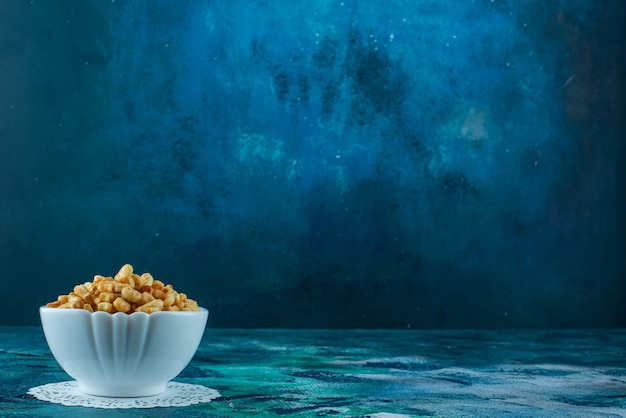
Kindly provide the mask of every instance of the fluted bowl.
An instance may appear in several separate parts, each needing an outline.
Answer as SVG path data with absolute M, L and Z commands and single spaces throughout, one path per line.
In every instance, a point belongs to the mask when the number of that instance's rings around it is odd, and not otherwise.
M 192 359 L 201 341 L 208 317 L 208 311 L 203 308 L 194 312 L 156 312 L 149 314 L 143 312 L 110 314 L 105 312 L 92 312 L 82 309 L 67 309 L 40 307 L 40 315 L 44 334 L 53 356 L 66 373 L 76 380 L 81 391 L 92 395 L 112 397 L 138 397 L 155 395 L 164 391 L 168 382 L 179 374 Z

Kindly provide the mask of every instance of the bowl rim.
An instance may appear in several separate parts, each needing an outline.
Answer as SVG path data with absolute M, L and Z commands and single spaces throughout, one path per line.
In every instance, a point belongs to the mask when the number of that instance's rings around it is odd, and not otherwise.
M 134 312 L 129 314 L 122 312 L 116 312 L 112 314 L 107 312 L 101 311 L 97 311 L 91 312 L 87 310 L 80 308 L 60 308 L 50 307 L 43 305 L 39 307 L 39 312 L 53 312 L 51 311 L 60 312 L 62 311 L 75 313 L 78 312 L 84 312 L 88 314 L 106 314 L 112 316 L 119 314 L 122 315 L 131 316 L 137 314 L 142 314 L 150 316 L 152 315 L 173 314 L 194 315 L 203 313 L 204 311 L 208 312 L 208 309 L 200 306 L 198 311 L 160 311 L 154 312 L 149 314 L 145 312 Z

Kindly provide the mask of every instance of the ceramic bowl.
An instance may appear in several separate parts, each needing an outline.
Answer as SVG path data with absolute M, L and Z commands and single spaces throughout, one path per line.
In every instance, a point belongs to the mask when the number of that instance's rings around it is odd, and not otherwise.
M 40 315 L 44 334 L 53 356 L 66 373 L 76 380 L 81 391 L 92 395 L 112 397 L 138 397 L 155 395 L 164 391 L 167 383 L 181 372 L 193 357 L 201 340 L 208 318 L 208 311 L 203 308 L 195 312 L 157 312 L 149 314 L 138 312 L 130 314 L 121 313 L 91 312 L 81 309 L 67 309 L 40 307 Z

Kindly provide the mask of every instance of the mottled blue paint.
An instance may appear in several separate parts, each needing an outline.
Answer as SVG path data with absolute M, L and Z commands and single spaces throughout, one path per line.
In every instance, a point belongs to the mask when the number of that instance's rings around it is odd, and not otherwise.
M 132 1 L 60 3 L 9 1 L 0 4 L 0 134 L 4 150 L 0 157 L 0 260 L 10 291 L 19 292 L 27 281 L 35 284 L 29 302 L 11 301 L 0 308 L 3 323 L 36 323 L 36 307 L 97 273 L 112 274 L 126 261 L 188 292 L 211 310 L 212 326 L 275 327 L 552 327 L 625 325 L 626 243 L 624 233 L 624 50 L 623 31 L 624 5 L 619 1 L 355 1 L 178 1 Z
M 623 349 L 626 339 L 624 330 L 465 331 L 461 330 L 414 331 L 382 330 L 221 330 L 207 330 L 193 361 L 174 381 L 205 386 L 220 391 L 221 397 L 210 402 L 181 408 L 128 409 L 106 410 L 107 416 L 193 417 L 216 416 L 323 416 L 334 415 L 344 417 L 439 417 L 500 417 L 504 415 L 524 417 L 622 417 L 626 406 L 626 371 L 623 360 Z M 31 387 L 70 380 L 49 354 L 41 329 L 36 327 L 0 327 L 0 359 L 3 365 L 3 379 L 0 383 L 0 406 L 3 416 L 101 416 L 105 411 L 101 409 L 70 407 L 40 401 L 26 394 Z

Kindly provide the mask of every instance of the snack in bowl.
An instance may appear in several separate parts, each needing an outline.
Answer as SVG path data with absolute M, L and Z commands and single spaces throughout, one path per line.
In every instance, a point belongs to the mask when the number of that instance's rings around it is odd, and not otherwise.
M 137 274 L 133 272 L 133 266 L 125 263 L 114 277 L 105 277 L 101 275 L 95 275 L 92 282 L 86 282 L 76 285 L 68 295 L 60 295 L 55 302 L 49 302 L 46 306 L 52 308 L 63 308 L 84 309 L 91 312 L 100 311 L 111 313 L 121 312 L 129 314 L 136 312 L 152 313 L 159 311 L 199 311 L 199 306 L 195 300 L 188 298 L 186 294 L 177 292 L 171 284 L 166 285 L 162 282 L 154 279 L 150 273 Z
M 95 276 L 94 281 L 77 285 L 70 294 L 59 296 L 58 300 L 40 308 L 40 316 L 45 337 L 53 355 L 64 371 L 77 381 L 80 391 L 92 395 L 114 397 L 129 397 L 152 396 L 164 391 L 168 382 L 179 374 L 191 360 L 201 341 L 208 318 L 208 311 L 172 287 L 154 279 L 149 274 L 137 275 L 132 272 L 132 266 L 126 264 L 115 277 Z

